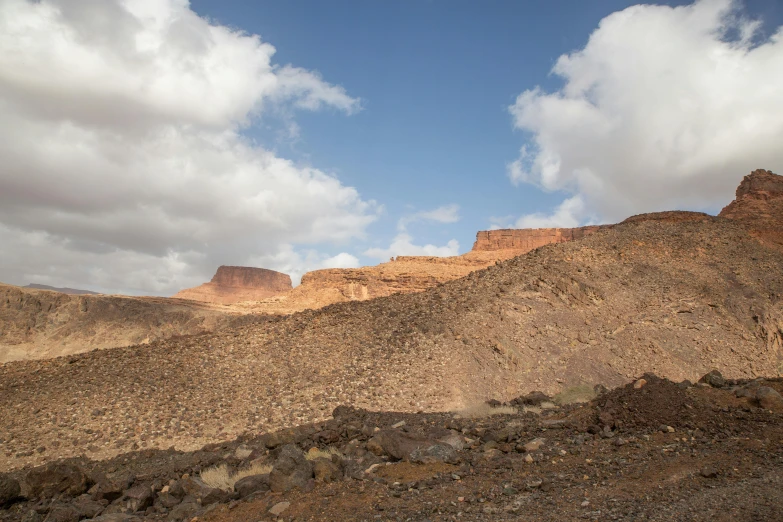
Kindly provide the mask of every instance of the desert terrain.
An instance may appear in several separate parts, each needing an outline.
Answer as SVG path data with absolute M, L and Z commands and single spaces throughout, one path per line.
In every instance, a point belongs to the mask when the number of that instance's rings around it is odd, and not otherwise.
M 148 342 L 52 358 L 13 361 L 0 365 L 0 494 L 0 520 L 269 520 L 783 520 L 781 484 L 783 417 L 783 246 L 778 235 L 783 223 L 783 177 L 757 170 L 741 181 L 734 200 L 718 216 L 680 211 L 634 216 L 616 225 L 589 228 L 481 232 L 471 253 L 448 260 L 404 258 L 365 269 L 316 271 L 298 287 L 261 300 L 222 304 L 182 300 L 182 324 L 213 318 L 244 308 L 244 312 L 197 332 L 149 338 Z M 65 296 L 47 291 L 75 314 L 81 302 L 117 304 L 107 296 Z M 37 330 L 28 324 L 11 331 L 17 314 L 4 322 L 3 334 L 21 337 Z M 170 308 L 149 308 L 135 314 L 152 318 Z M 75 332 L 84 327 L 67 319 L 64 326 Z M 39 313 L 52 314 L 42 300 Z

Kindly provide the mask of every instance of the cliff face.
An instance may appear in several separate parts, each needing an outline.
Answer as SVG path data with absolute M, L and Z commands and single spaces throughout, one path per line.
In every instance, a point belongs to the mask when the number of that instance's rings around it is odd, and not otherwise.
M 220 266 L 211 281 L 197 287 L 183 290 L 172 297 L 218 304 L 232 304 L 247 301 L 256 301 L 268 298 L 288 291 L 292 289 L 290 276 L 276 271 L 260 268 L 250 267 Z
M 575 228 L 512 229 L 491 230 L 478 232 L 476 241 L 473 247 L 473 251 L 513 250 L 519 255 L 548 244 L 559 243 L 580 239 L 610 226 L 608 224 L 603 226 L 591 226 Z
M 719 216 L 740 222 L 747 227 L 751 234 L 771 246 L 783 249 L 783 177 L 766 170 L 761 169 L 754 171 L 743 179 L 736 191 L 736 198 L 720 212 Z

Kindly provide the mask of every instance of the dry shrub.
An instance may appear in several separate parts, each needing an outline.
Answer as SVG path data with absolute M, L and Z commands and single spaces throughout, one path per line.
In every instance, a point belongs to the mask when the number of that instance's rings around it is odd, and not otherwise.
M 493 415 L 508 414 L 515 414 L 519 412 L 516 408 L 509 406 L 502 406 L 494 407 L 484 402 L 470 406 L 469 406 L 462 410 L 456 412 L 461 418 L 481 418 Z
M 270 473 L 273 466 L 256 462 L 249 467 L 232 473 L 229 472 L 228 466 L 224 464 L 207 469 L 201 472 L 200 477 L 203 482 L 208 486 L 226 491 L 233 491 L 235 483 L 245 477 Z
M 323 450 L 313 447 L 305 455 L 307 460 L 312 461 L 321 458 L 331 459 L 332 455 L 342 456 L 336 448 L 332 447 Z

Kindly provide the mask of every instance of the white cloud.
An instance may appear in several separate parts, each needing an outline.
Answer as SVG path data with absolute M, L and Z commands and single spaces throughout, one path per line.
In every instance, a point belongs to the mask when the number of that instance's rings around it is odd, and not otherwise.
M 294 109 L 317 110 L 329 107 L 350 114 L 361 109 L 361 101 L 348 95 L 342 87 L 325 83 L 317 72 L 272 63 L 275 48 L 258 37 L 215 24 L 196 15 L 185 0 L 41 0 L 3 0 L 0 4 L 0 170 L 0 225 L 4 239 L 0 280 L 19 283 L 34 282 L 140 292 L 169 293 L 205 281 L 219 264 L 248 264 L 255 259 L 284 259 L 296 244 L 340 243 L 362 236 L 379 207 L 325 172 L 281 158 L 245 137 L 243 131 L 273 112 L 289 115 Z M 287 116 L 288 133 L 299 129 Z M 332 262 L 350 262 L 349 257 L 338 257 Z
M 365 251 L 363 255 L 385 261 L 393 257 L 402 255 L 407 256 L 431 256 L 442 257 L 455 256 L 459 254 L 459 244 L 457 240 L 452 239 L 444 246 L 439 246 L 428 244 L 422 246 L 413 244 L 413 239 L 407 232 L 400 232 L 393 240 L 388 248 L 371 248 Z
M 291 244 L 282 244 L 277 252 L 251 258 L 251 266 L 260 266 L 274 269 L 290 275 L 294 286 L 299 284 L 302 276 L 309 271 L 327 268 L 355 268 L 360 266 L 358 258 L 346 252 L 342 252 L 332 257 L 313 249 L 296 250 Z
M 529 143 L 521 149 L 519 159 L 509 165 L 508 173 L 513 183 L 532 183 L 550 191 L 563 191 L 577 196 L 584 205 L 570 213 L 578 221 L 594 215 L 600 221 L 617 221 L 636 213 L 677 208 L 716 209 L 728 202 L 741 177 L 757 167 L 780 171 L 783 166 L 783 148 L 779 147 L 783 129 L 783 43 L 783 27 L 767 38 L 759 33 L 760 23 L 742 16 L 740 3 L 732 0 L 702 0 L 683 7 L 639 5 L 615 13 L 603 19 L 583 49 L 559 58 L 552 72 L 564 80 L 562 89 L 548 94 L 537 88 L 521 93 L 510 110 L 516 127 L 531 134 Z M 549 220 L 534 216 L 522 219 L 524 223 L 572 222 L 563 206 Z
M 572 228 L 580 226 L 585 216 L 584 211 L 584 203 L 579 195 L 565 200 L 550 214 L 540 213 L 535 213 L 524 215 L 513 222 L 508 222 L 509 218 L 500 218 L 492 220 L 492 229 L 505 228 Z
M 394 238 L 388 248 L 371 248 L 363 252 L 366 256 L 386 261 L 390 258 L 400 255 L 411 256 L 434 256 L 443 257 L 459 255 L 459 244 L 457 240 L 452 239 L 444 246 L 438 246 L 430 244 L 422 245 L 413 244 L 413 238 L 407 231 L 408 225 L 415 222 L 424 221 L 447 224 L 459 221 L 459 206 L 455 204 L 449 204 L 427 211 L 421 211 L 406 215 L 399 219 L 397 225 L 398 233 Z
M 407 230 L 407 226 L 412 223 L 419 221 L 429 221 L 447 224 L 459 221 L 459 205 L 455 204 L 448 204 L 429 211 L 422 211 L 404 216 L 398 221 L 398 230 L 403 231 Z

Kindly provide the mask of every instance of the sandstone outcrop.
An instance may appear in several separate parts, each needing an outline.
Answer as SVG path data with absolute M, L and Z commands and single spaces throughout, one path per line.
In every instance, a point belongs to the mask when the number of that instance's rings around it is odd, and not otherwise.
M 736 192 L 736 198 L 720 212 L 719 216 L 737 221 L 746 226 L 752 235 L 769 244 L 778 248 L 783 248 L 783 177 L 766 170 L 759 169 L 744 177 Z
M 545 245 L 581 239 L 608 227 L 606 226 L 587 226 L 576 228 L 553 228 L 531 229 L 503 229 L 478 232 L 476 240 L 473 247 L 473 251 L 486 251 L 513 250 L 520 255 Z
M 291 278 L 286 274 L 263 268 L 228 266 L 220 266 L 211 281 L 194 288 L 182 290 L 172 297 L 225 305 L 246 301 L 257 301 L 292 290 Z

